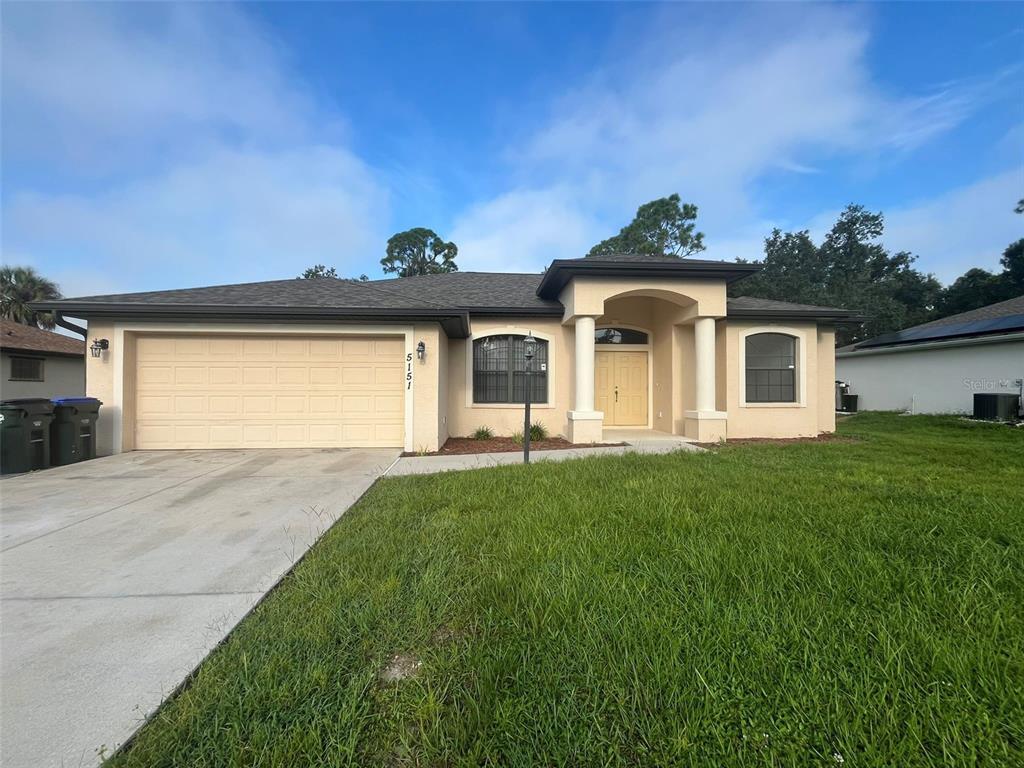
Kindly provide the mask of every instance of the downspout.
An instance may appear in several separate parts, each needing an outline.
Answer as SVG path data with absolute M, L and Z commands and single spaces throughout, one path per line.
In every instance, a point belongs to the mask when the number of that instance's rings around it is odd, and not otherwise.
M 54 318 L 55 324 L 67 330 L 80 335 L 85 339 L 88 333 L 86 328 L 80 326 L 65 319 L 62 312 L 58 311 L 54 311 Z

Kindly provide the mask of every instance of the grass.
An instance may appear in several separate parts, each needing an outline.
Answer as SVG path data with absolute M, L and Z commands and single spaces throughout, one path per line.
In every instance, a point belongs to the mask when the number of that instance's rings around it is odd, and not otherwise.
M 842 423 L 847 442 L 726 446 L 704 454 L 611 457 L 382 481 L 339 522 L 283 583 L 202 666 L 196 678 L 143 729 L 131 748 L 111 761 L 116 766 L 384 765 L 919 766 L 1024 764 L 1024 431 L 954 419 L 863 414 Z M 420 662 L 413 678 L 383 683 L 379 674 L 396 655 Z

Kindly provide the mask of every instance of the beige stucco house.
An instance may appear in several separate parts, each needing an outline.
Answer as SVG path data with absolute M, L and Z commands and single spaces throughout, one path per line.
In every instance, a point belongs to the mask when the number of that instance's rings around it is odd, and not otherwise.
M 813 436 L 834 429 L 834 328 L 855 318 L 849 311 L 748 298 L 727 298 L 727 287 L 758 269 L 755 265 L 667 257 L 627 256 L 555 260 L 542 275 L 464 272 L 365 282 L 332 279 L 292 280 L 61 300 L 38 306 L 88 320 L 90 338 L 109 342 L 99 356 L 87 358 L 87 394 L 105 402 L 101 448 L 105 453 L 139 449 L 386 446 L 435 451 L 450 436 L 464 436 L 481 425 L 507 435 L 521 426 L 525 384 L 522 339 L 530 333 L 539 341 L 530 391 L 535 421 L 579 444 L 616 439 L 615 429 L 647 429 L 708 442 L 731 438 Z

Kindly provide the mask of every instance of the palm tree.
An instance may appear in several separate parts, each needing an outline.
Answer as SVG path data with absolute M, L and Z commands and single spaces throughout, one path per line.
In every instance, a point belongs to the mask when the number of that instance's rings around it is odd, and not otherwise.
M 34 311 L 28 306 L 30 302 L 62 298 L 57 284 L 40 276 L 32 267 L 17 267 L 3 266 L 0 270 L 0 314 L 4 319 L 31 326 L 36 326 L 50 330 L 56 325 L 53 313 Z

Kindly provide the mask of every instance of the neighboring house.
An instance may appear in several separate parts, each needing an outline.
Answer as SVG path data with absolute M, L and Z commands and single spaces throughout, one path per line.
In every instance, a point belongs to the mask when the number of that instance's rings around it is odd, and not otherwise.
M 837 350 L 836 378 L 850 384 L 850 393 L 859 395 L 858 409 L 863 410 L 894 410 L 915 413 L 972 413 L 974 393 L 1019 393 L 1024 372 L 1024 296 L 1012 299 L 843 347 Z
M 83 396 L 85 392 L 85 341 L 7 320 L 0 320 L 0 395 L 2 399 L 69 397 Z
M 663 257 L 627 256 L 555 260 L 543 274 L 461 272 L 366 282 L 331 279 L 300 279 L 41 302 L 35 306 L 88 319 L 90 336 L 109 343 L 100 356 L 88 359 L 87 392 L 106 403 L 100 449 L 113 452 L 135 449 L 378 446 L 435 450 L 451 435 L 463 436 L 483 424 L 504 435 L 521 428 L 524 393 L 523 338 L 530 333 L 539 341 L 531 395 L 534 419 L 577 443 L 614 439 L 613 427 L 649 428 L 708 442 L 733 437 L 808 437 L 834 429 L 834 327 L 856 319 L 845 310 L 746 298 L 726 299 L 726 286 L 756 271 L 755 265 Z

